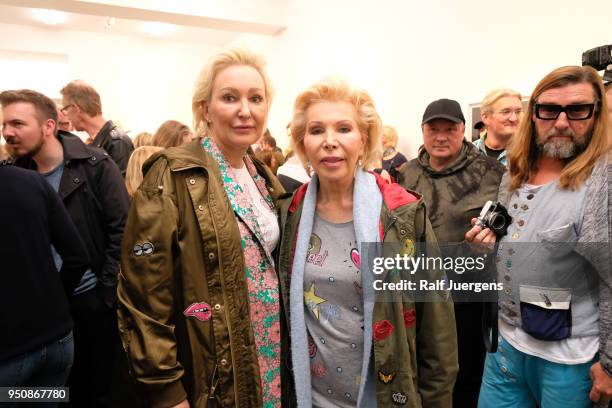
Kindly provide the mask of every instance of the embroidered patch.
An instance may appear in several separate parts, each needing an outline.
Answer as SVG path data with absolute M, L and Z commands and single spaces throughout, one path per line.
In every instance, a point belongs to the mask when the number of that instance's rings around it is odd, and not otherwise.
M 414 241 L 410 239 L 406 239 L 400 252 L 401 252 L 402 255 L 407 255 L 405 256 L 411 257 L 413 256 L 415 252 L 415 248 Z
M 406 328 L 410 328 L 414 326 L 416 322 L 416 310 L 414 309 L 410 309 L 403 312 L 404 323 Z
M 309 333 L 308 335 L 308 346 L 309 356 L 311 359 L 315 357 L 317 353 L 317 347 L 314 341 L 310 335 Z
M 392 399 L 394 403 L 401 405 L 405 405 L 407 401 L 407 397 L 406 395 L 399 392 L 397 392 L 392 394 Z
M 388 320 L 382 320 L 374 323 L 373 328 L 373 336 L 375 340 L 379 341 L 383 340 L 391 335 L 394 330 L 393 324 Z
M 356 267 L 358 269 L 360 269 L 360 255 L 359 251 L 355 248 L 352 248 L 350 252 L 351 259 L 353 263 Z
M 186 317 L 194 317 L 199 320 L 204 322 L 209 321 L 212 315 L 211 308 L 209 304 L 202 302 L 197 302 L 199 303 L 194 303 L 189 306 L 183 313 Z
M 394 372 L 388 373 L 390 374 L 385 374 L 384 372 L 380 371 L 378 371 L 378 378 L 382 383 L 387 384 L 392 383 L 396 376 L 396 373 Z
M 153 244 L 148 241 L 146 241 L 141 244 L 140 243 L 136 243 L 133 248 L 133 254 L 136 256 L 145 256 L 149 255 L 153 253 L 155 248 Z

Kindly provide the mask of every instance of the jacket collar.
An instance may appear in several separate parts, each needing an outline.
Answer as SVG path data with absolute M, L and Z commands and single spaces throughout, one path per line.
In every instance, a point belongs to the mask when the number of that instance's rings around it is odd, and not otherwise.
M 58 133 L 58 139 L 63 146 L 64 154 L 64 161 L 68 160 L 81 159 L 88 159 L 92 157 L 92 153 L 89 149 L 87 145 L 80 140 L 77 136 L 71 133 L 60 130 Z
M 214 159 L 201 147 L 202 138 L 196 138 L 191 142 L 177 147 L 165 149 L 151 156 L 143 165 L 143 173 L 146 173 L 159 157 L 163 156 L 167 159 L 169 168 L 172 172 L 196 168 L 209 168 L 214 163 Z
M 108 120 L 99 131 L 93 139 L 92 144 L 97 147 L 102 147 L 107 141 L 110 137 L 112 129 L 115 127 L 114 123 L 110 120 Z
M 69 132 L 59 130 L 57 137 L 61 145 L 62 145 L 64 158 L 63 159 L 64 163 L 73 160 L 88 159 L 92 157 L 92 152 L 88 150 L 88 146 L 83 143 L 77 136 Z M 15 160 L 15 165 L 29 169 L 36 169 L 37 167 L 35 162 L 32 157 L 23 157 Z

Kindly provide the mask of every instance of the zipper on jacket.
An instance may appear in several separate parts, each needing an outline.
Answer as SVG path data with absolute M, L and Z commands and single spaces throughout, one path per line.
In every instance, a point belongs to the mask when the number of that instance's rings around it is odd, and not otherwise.
M 210 381 L 209 394 L 209 399 L 212 400 L 215 398 L 216 387 L 217 387 L 219 380 L 217 373 L 218 364 L 216 362 L 215 365 L 212 376 Z
M 388 232 L 398 219 L 396 216 L 393 216 L 390 223 L 386 226 L 383 234 L 382 241 L 383 242 Z

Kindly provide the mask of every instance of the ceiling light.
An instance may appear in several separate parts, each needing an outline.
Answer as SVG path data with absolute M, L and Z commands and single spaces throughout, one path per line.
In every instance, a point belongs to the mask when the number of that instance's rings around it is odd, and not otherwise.
M 37 20 L 47 25 L 55 26 L 58 24 L 64 23 L 66 20 L 65 14 L 56 10 L 48 9 L 34 9 L 32 12 L 33 17 Z
M 170 34 L 176 30 L 175 26 L 170 24 L 158 22 L 148 22 L 143 24 L 143 30 L 147 33 L 154 36 L 161 36 Z

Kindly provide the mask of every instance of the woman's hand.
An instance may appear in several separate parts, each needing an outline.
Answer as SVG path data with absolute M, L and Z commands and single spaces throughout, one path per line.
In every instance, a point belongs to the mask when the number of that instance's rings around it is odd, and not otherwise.
M 473 250 L 478 253 L 489 253 L 493 252 L 494 246 L 496 242 L 496 235 L 491 229 L 487 228 L 483 228 L 475 223 L 477 223 L 477 218 L 472 218 L 471 220 L 472 228 L 466 232 L 465 236 L 465 240 L 469 243 Z
M 184 400 L 178 404 L 171 407 L 172 408 L 188 408 L 190 407 L 189 403 L 187 399 Z

